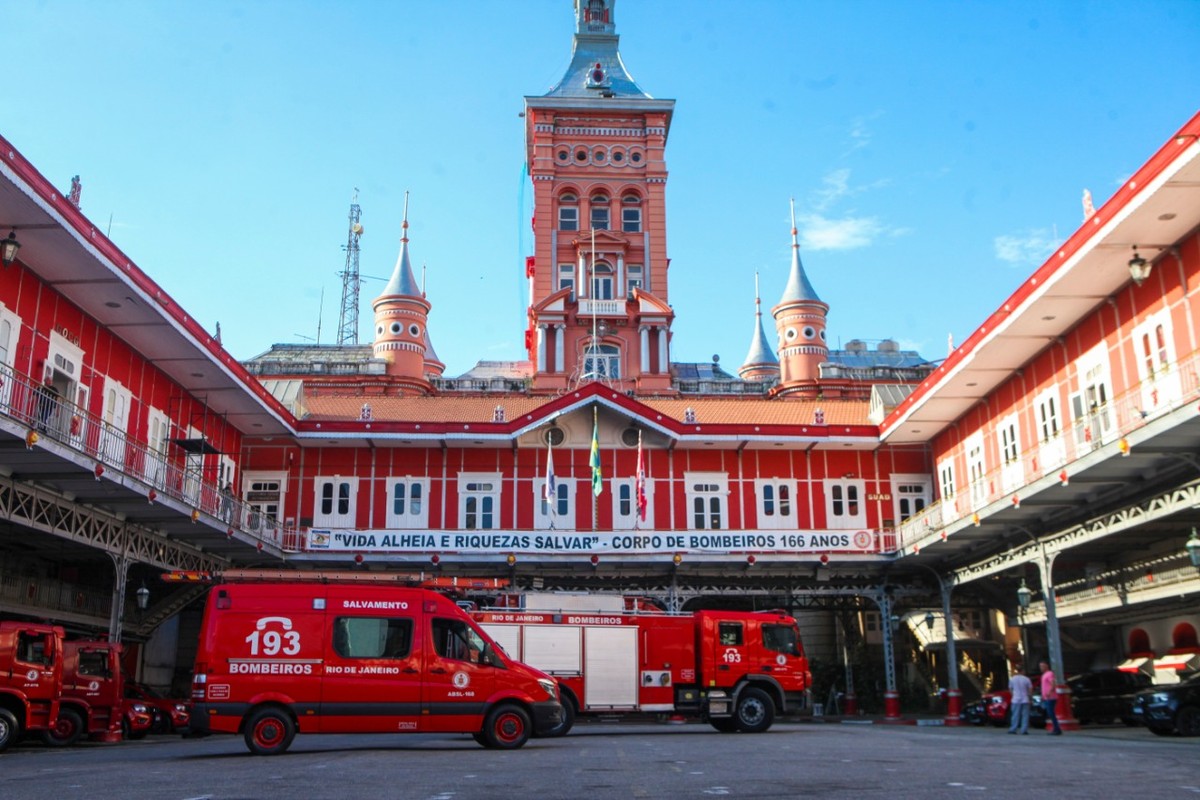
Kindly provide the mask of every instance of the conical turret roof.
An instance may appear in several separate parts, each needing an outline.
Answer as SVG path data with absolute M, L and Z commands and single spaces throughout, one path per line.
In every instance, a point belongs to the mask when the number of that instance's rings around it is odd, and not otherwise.
M 756 273 L 755 322 L 755 328 L 749 351 L 739 373 L 745 373 L 757 368 L 778 365 L 778 360 L 771 347 L 762 324 L 761 301 L 758 290 L 758 277 Z
M 408 243 L 408 193 L 406 192 L 400 252 L 392 274 L 380 297 L 397 296 L 423 297 L 423 294 L 415 278 L 410 259 Z
M 822 302 L 807 277 L 800 258 L 797 227 L 795 221 L 794 202 L 793 200 L 791 213 L 792 221 L 792 262 L 788 280 L 779 304 L 795 302 Z

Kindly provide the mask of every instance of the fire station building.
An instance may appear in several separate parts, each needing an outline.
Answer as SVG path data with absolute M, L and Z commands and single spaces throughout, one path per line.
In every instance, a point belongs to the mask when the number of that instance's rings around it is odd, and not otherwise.
M 748 353 L 738 369 L 672 360 L 671 328 L 677 309 L 671 305 L 665 188 L 674 100 L 655 99 L 633 80 L 620 58 L 611 1 L 578 2 L 571 65 L 553 90 L 525 98 L 526 158 L 534 196 L 534 255 L 521 265 L 529 285 L 524 360 L 480 363 L 463 375 L 445 376 L 410 253 L 421 241 L 407 220 L 391 280 L 371 302 L 373 340 L 362 345 L 279 345 L 241 362 L 154 281 L 155 264 L 137 265 L 8 141 L 0 143 L 0 435 L 0 614 L 44 618 L 143 644 L 144 663 L 190 670 L 187 615 L 203 588 L 157 582 L 162 570 L 213 571 L 242 566 L 399 571 L 507 578 L 519 589 L 654 593 L 676 608 L 690 602 L 786 602 L 801 619 L 811 654 L 837 661 L 852 631 L 881 646 L 890 692 L 923 659 L 933 688 L 982 689 L 1015 662 L 1048 655 L 1059 677 L 1098 667 L 1140 668 L 1168 681 L 1200 668 L 1200 537 L 1200 333 L 1200 115 L 1186 122 L 947 358 L 933 362 L 888 340 L 829 346 L 826 305 L 805 270 L 795 224 L 787 283 L 761 289 L 768 303 L 747 317 Z M 178 676 L 148 665 L 143 679 L 165 686 Z

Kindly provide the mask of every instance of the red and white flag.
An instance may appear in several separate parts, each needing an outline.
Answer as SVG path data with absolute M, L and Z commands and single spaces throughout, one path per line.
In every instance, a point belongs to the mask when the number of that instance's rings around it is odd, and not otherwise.
M 636 496 L 636 500 L 638 515 L 642 521 L 646 521 L 647 499 L 645 491 L 645 471 L 641 431 L 639 430 L 637 457 Z

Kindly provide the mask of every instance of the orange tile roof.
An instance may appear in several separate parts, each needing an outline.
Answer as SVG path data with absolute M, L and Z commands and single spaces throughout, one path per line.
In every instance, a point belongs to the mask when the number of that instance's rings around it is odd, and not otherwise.
M 503 407 L 506 421 L 512 423 L 558 398 L 543 396 L 505 395 L 406 397 L 338 397 L 317 395 L 304 398 L 308 413 L 305 420 L 357 421 L 364 403 L 369 403 L 374 421 L 441 423 L 445 422 L 488 423 L 493 421 L 495 407 Z M 666 418 L 683 423 L 688 408 L 694 409 L 696 424 L 745 425 L 814 425 L 818 409 L 823 411 L 825 425 L 868 425 L 869 400 L 799 400 L 751 398 L 739 399 L 694 396 L 679 399 L 651 398 L 633 400 Z

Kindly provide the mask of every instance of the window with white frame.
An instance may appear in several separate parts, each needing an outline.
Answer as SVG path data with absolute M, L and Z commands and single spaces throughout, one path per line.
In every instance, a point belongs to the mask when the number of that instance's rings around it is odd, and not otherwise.
M 169 421 L 165 413 L 151 406 L 148 410 L 148 422 L 147 439 L 148 451 L 145 466 L 145 476 L 153 483 L 158 484 L 161 480 L 165 480 L 165 472 L 168 459 L 167 453 L 168 449 Z
M 768 479 L 755 480 L 758 525 L 759 529 L 787 529 L 796 528 L 795 481 Z
M 653 527 L 654 520 L 653 511 L 653 480 L 649 478 L 645 479 L 646 508 L 645 521 L 639 515 L 637 506 L 636 477 L 616 479 L 612 483 L 613 505 L 613 530 L 631 530 L 637 528 L 649 529 Z
M 459 528 L 466 530 L 488 530 L 498 528 L 501 492 L 501 473 L 461 473 L 458 478 L 459 510 Z
M 642 224 L 642 217 L 640 205 L 640 198 L 636 195 L 627 195 L 622 198 L 622 231 L 626 233 L 636 233 L 641 232 Z
M 559 265 L 558 270 L 558 280 L 556 290 L 568 289 L 573 291 L 575 282 L 575 265 L 570 263 L 564 263 Z
M 388 527 L 406 529 L 428 527 L 428 503 L 429 479 L 423 478 L 405 477 L 389 478 L 387 485 L 388 494 L 386 519 Z
M 323 476 L 315 478 L 315 502 L 313 527 L 322 528 L 355 528 L 356 513 L 357 477 Z
M 559 200 L 560 205 L 558 211 L 559 230 L 566 231 L 577 231 L 579 228 L 579 210 L 576 204 L 578 201 L 576 196 L 571 194 L 564 194 Z
M 687 505 L 688 530 L 714 530 L 727 528 L 726 519 L 726 499 L 728 492 L 728 479 L 726 473 L 710 472 L 684 472 L 685 490 L 685 501 Z
M 1004 493 L 1010 493 L 1020 487 L 1023 482 L 1023 468 L 1021 460 L 1019 440 L 1019 414 L 1013 413 L 1002 418 L 997 427 L 996 436 L 1001 465 L 1001 479 Z
M 591 228 L 595 230 L 608 230 L 610 227 L 610 218 L 609 199 L 607 195 L 599 194 L 592 197 L 590 209 Z
M 546 480 L 540 477 L 532 482 L 534 494 L 534 529 L 572 529 L 576 526 L 573 511 L 573 496 L 574 480 L 556 477 L 553 496 L 546 498 Z
M 1035 410 L 1038 428 L 1039 439 L 1043 444 L 1058 438 L 1061 428 L 1061 420 L 1058 406 L 1059 404 L 1058 389 L 1055 387 L 1040 394 L 1035 401 Z
M 824 482 L 826 506 L 826 515 L 828 527 L 832 529 L 861 528 L 866 525 L 866 512 L 864 492 L 865 486 L 864 480 L 828 480 Z
M 1043 470 L 1055 468 L 1065 462 L 1066 454 L 1065 443 L 1061 434 L 1062 428 L 1059 388 L 1054 386 L 1037 395 L 1034 402 L 1034 410 L 1039 442 L 1039 459 Z
M 930 480 L 928 476 L 917 474 L 906 475 L 900 474 L 893 474 L 891 478 L 894 511 L 896 519 L 901 522 L 921 512 L 931 501 Z
M 621 378 L 620 359 L 620 351 L 616 345 L 600 345 L 589 349 L 584 353 L 584 377 L 617 379 Z
M 938 470 L 939 488 L 941 499 L 945 501 L 951 501 L 955 496 L 956 485 L 954 465 L 952 457 L 938 463 Z
M 0 406 L 6 406 L 11 401 L 13 383 L 11 370 L 14 365 L 20 329 L 20 319 L 2 304 L 0 304 Z
M 643 265 L 637 264 L 631 264 L 626 266 L 626 295 L 631 297 L 635 288 L 642 288 L 644 285 Z
M 1149 317 L 1133 330 L 1133 339 L 1139 378 L 1141 382 L 1141 402 L 1139 410 L 1144 415 L 1172 407 L 1182 396 L 1180 377 L 1175 365 L 1175 351 L 1169 310 L 1163 310 Z
M 983 436 L 982 432 L 977 432 L 967 438 L 964 444 L 967 464 L 970 496 L 972 510 L 977 510 L 986 504 L 989 493 L 986 478 L 986 468 Z
M 614 280 L 612 267 L 605 263 L 601 262 L 596 264 L 593 269 L 592 286 L 592 298 L 599 300 L 613 300 Z

